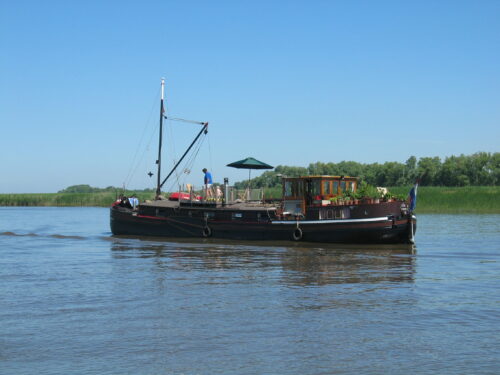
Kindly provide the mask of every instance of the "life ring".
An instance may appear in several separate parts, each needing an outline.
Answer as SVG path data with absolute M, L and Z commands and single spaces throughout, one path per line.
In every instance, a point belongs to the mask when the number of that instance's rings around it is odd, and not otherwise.
M 292 237 L 294 241 L 300 241 L 302 239 L 303 235 L 302 229 L 298 227 L 297 227 L 292 234 Z
M 211 237 L 212 233 L 211 229 L 209 228 L 211 227 L 205 226 L 203 229 L 203 236 L 207 238 L 207 237 Z

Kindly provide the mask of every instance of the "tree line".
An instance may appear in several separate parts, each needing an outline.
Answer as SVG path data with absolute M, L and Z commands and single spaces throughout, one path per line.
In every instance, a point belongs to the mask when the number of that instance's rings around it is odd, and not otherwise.
M 338 163 L 331 162 L 327 163 L 320 162 L 312 163 L 307 167 L 284 166 L 279 165 L 272 171 L 267 171 L 251 180 L 251 186 L 255 188 L 281 186 L 281 176 L 294 177 L 309 175 L 342 175 L 359 177 L 368 184 L 379 186 L 403 186 L 412 184 L 419 178 L 421 186 L 497 186 L 500 181 L 500 153 L 479 152 L 471 155 L 450 156 L 442 160 L 438 157 L 423 157 L 419 159 L 412 155 L 405 163 L 392 162 L 365 164 L 352 161 L 342 161 Z M 243 181 L 235 184 L 238 189 L 246 186 L 247 182 Z
M 62 190 L 58 191 L 58 193 L 99 193 L 118 192 L 122 192 L 124 188 L 113 187 L 115 186 L 110 186 L 103 188 L 93 187 L 87 184 L 81 184 L 77 185 L 73 185 L 66 188 Z M 143 192 L 148 193 L 156 191 L 155 189 L 150 188 L 141 190 L 139 189 L 135 189 L 134 192 Z
M 406 186 L 414 183 L 418 177 L 422 186 L 498 186 L 500 182 L 500 153 L 479 152 L 471 155 L 450 156 L 442 160 L 438 157 L 423 157 L 419 159 L 412 155 L 405 163 L 392 162 L 365 164 L 352 161 L 342 161 L 338 163 L 330 162 L 326 163 L 320 162 L 312 163 L 307 167 L 300 167 L 279 165 L 271 171 L 267 171 L 251 180 L 252 188 L 273 187 L 281 186 L 281 176 L 296 177 L 308 175 L 342 175 L 359 177 L 368 184 L 378 186 Z M 103 188 L 92 187 L 88 185 L 83 184 L 67 187 L 57 193 L 89 193 L 114 192 L 124 190 L 121 188 L 110 186 Z M 244 180 L 234 184 L 237 189 L 244 189 L 249 181 Z M 133 190 L 137 192 L 154 193 L 155 189 Z

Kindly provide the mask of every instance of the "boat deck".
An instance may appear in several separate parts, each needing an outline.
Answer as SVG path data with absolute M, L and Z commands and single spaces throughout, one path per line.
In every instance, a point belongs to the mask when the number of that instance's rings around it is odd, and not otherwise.
M 206 210 L 206 209 L 225 210 L 251 211 L 260 210 L 273 210 L 277 209 L 277 206 L 273 204 L 257 202 L 238 202 L 225 204 L 213 202 L 198 202 L 184 201 L 178 202 L 180 201 L 162 200 L 143 202 L 140 206 L 144 207 L 165 208 L 184 208 Z

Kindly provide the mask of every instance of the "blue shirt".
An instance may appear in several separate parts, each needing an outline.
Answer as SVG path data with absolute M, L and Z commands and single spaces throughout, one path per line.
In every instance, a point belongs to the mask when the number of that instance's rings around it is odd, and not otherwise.
M 128 199 L 133 208 L 134 208 L 139 205 L 139 199 L 135 197 L 129 197 Z
M 211 173 L 207 171 L 205 174 L 204 181 L 205 184 L 212 184 L 212 177 Z

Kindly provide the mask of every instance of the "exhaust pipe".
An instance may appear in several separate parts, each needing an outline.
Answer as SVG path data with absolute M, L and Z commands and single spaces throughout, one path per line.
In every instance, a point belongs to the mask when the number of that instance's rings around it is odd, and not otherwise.
M 224 193 L 223 206 L 224 206 L 229 203 L 229 180 L 226 176 L 224 179 Z

